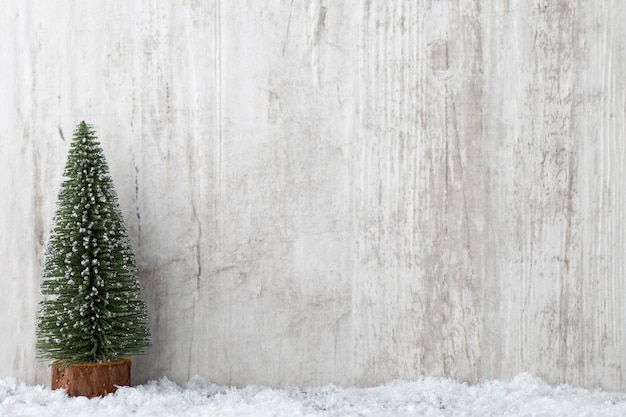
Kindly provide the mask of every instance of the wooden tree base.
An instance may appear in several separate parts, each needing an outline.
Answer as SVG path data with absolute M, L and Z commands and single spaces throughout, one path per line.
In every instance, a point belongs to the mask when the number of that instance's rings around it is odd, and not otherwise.
M 52 381 L 51 385 L 52 389 L 65 389 L 68 395 L 73 396 L 84 396 L 91 398 L 98 396 L 103 396 L 115 392 L 118 386 L 130 386 L 131 359 L 124 359 L 119 361 L 107 363 L 89 363 L 72 365 L 65 367 L 55 361 L 52 366 Z

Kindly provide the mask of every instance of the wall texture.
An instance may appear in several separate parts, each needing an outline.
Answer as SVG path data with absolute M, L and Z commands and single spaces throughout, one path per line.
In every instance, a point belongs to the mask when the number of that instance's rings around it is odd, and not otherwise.
M 0 11 L 0 245 L 2 277 L 0 328 L 0 377 L 12 375 L 30 382 L 47 383 L 50 371 L 34 357 L 34 329 L 44 249 L 73 127 L 83 119 L 95 125 L 108 159 L 137 258 L 151 318 L 153 348 L 134 362 L 135 383 L 165 376 L 181 382 L 197 373 L 224 384 L 309 385 L 327 383 L 370 385 L 397 378 L 410 379 L 425 374 L 474 382 L 529 371 L 551 382 L 626 390 L 626 38 L 626 3 L 616 0 L 438 0 L 95 1 L 7 0 Z

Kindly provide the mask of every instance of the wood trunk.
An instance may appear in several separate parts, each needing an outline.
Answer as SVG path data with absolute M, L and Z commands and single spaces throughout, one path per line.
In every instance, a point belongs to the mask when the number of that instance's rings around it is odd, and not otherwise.
M 124 360 L 106 363 L 87 363 L 70 365 L 66 367 L 55 361 L 52 366 L 52 381 L 51 385 L 52 389 L 65 389 L 68 395 L 73 396 L 84 396 L 90 398 L 106 395 L 115 392 L 118 386 L 130 386 L 131 359 L 122 359 Z

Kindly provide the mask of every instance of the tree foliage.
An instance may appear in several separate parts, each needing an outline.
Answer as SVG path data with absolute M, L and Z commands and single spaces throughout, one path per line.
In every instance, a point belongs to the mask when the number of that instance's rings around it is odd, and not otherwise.
M 58 196 L 58 206 L 47 246 L 41 290 L 45 300 L 41 301 L 37 325 L 37 348 L 42 359 L 56 359 L 68 364 L 88 362 L 105 362 L 141 353 L 150 345 L 145 302 L 141 299 L 135 262 L 107 164 L 92 126 L 82 122 L 76 128 L 69 151 L 64 173 L 65 178 Z

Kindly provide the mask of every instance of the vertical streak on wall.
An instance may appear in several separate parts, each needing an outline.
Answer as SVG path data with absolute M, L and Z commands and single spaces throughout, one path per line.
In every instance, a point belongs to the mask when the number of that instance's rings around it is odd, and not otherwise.
M 581 9 L 587 36 L 579 42 L 584 58 L 578 89 L 579 104 L 576 114 L 578 137 L 582 139 L 578 157 L 580 166 L 585 169 L 585 173 L 580 175 L 581 243 L 584 262 L 582 280 L 584 284 L 583 319 L 584 342 L 582 347 L 584 362 L 582 379 L 587 384 L 597 386 L 608 386 L 610 380 L 623 386 L 625 374 L 622 365 L 626 357 L 624 349 L 624 333 L 620 329 L 626 316 L 623 301 L 625 270 L 622 262 L 615 263 L 614 259 L 623 259 L 625 251 L 626 226 L 623 220 L 626 203 L 623 181 L 626 163 L 624 119 L 625 66 L 615 64 L 624 60 L 625 36 L 624 25 L 614 24 L 624 18 L 624 10 L 614 2 L 600 2 Z
M 222 162 L 222 69 L 223 65 L 222 56 L 222 38 L 221 33 L 222 29 L 221 10 L 221 1 L 217 0 L 214 5 L 215 10 L 213 15 L 214 17 L 213 25 L 214 29 L 213 38 L 213 72 L 215 91 L 215 128 L 216 146 L 214 150 L 214 166 L 216 167 L 217 183 L 217 187 L 215 194 L 215 212 L 217 213 L 219 209 L 219 200 L 222 194 L 223 179 Z
M 0 184 L 3 190 L 10 190 L 16 184 L 26 187 L 38 178 L 37 167 L 32 165 L 34 152 L 30 143 L 24 139 L 30 134 L 24 122 L 30 112 L 30 102 L 20 95 L 20 91 L 29 91 L 33 88 L 30 74 L 21 77 L 17 75 L 31 66 L 30 48 L 26 47 L 30 39 L 26 37 L 8 37 L 9 32 L 21 33 L 28 32 L 30 21 L 29 14 L 15 4 L 10 4 L 0 22 L 5 30 L 0 40 L 0 47 L 3 52 L 0 63 L 0 87 L 3 92 L 4 102 L 0 109 L 4 111 L 0 121 L 0 155 L 2 166 L 6 170 L 0 178 Z M 4 259 L 5 281 L 6 292 L 11 299 L 18 299 L 27 293 L 31 298 L 36 294 L 34 290 L 37 280 L 24 281 L 23 277 L 30 275 L 39 276 L 39 269 L 35 262 L 29 264 L 24 261 L 28 256 L 41 257 L 41 252 L 37 246 L 35 219 L 37 208 L 35 204 L 36 195 L 10 193 L 0 203 L 3 213 L 11 213 L 16 215 L 5 215 L 0 218 L 1 235 L 0 242 L 4 248 L 13 247 L 15 252 Z M 21 345 L 11 344 L 13 339 L 32 343 L 33 337 L 28 332 L 35 322 L 34 313 L 24 314 L 23 309 L 34 308 L 35 302 L 25 302 L 11 308 L 7 308 L 0 320 L 4 335 L 13 335 L 3 337 L 0 343 L 0 349 L 5 355 L 12 357 L 8 371 L 34 379 L 33 369 L 28 366 L 28 362 L 33 360 L 34 355 Z M 30 234 L 29 238 L 14 242 L 8 232 L 13 224 L 21 229 L 23 237 L 25 230 Z M 11 153 L 11 144 L 18 144 L 14 149 Z M 23 320 L 14 320 L 22 315 Z M 8 59 L 12 52 L 13 60 Z
M 481 23 L 481 9 L 479 1 L 461 1 L 457 8 L 451 8 L 450 34 L 448 40 L 448 57 L 449 79 L 446 88 L 446 168 L 446 216 L 445 223 L 446 245 L 440 249 L 442 253 L 450 251 L 448 270 L 445 275 L 451 279 L 449 293 L 458 297 L 451 300 L 452 321 L 455 329 L 447 341 L 451 346 L 448 360 L 459 368 L 452 371 L 444 368 L 446 373 L 471 380 L 478 380 L 481 354 L 479 350 L 480 326 L 483 319 L 480 301 L 484 279 L 483 259 L 490 245 L 489 238 L 484 229 L 489 213 L 487 204 L 489 192 L 485 185 L 488 178 L 489 161 L 483 153 L 483 102 L 484 84 Z M 455 345 L 460 339 L 462 346 Z
M 480 250 L 474 255 L 473 243 L 480 241 L 484 192 L 478 191 L 479 200 L 466 193 L 466 189 L 484 190 L 481 148 L 482 142 L 482 88 L 480 13 L 477 2 L 455 6 L 444 3 L 423 3 L 413 9 L 402 2 L 365 2 L 363 6 L 363 38 L 361 46 L 361 107 L 360 181 L 357 224 L 358 246 L 357 280 L 353 289 L 357 301 L 355 305 L 357 372 L 367 381 L 410 374 L 417 365 L 424 372 L 477 378 L 478 336 L 480 321 L 477 300 L 479 287 L 476 269 L 482 268 Z
M 529 134 L 525 124 L 534 117 L 528 114 L 529 109 L 524 97 L 533 83 L 528 81 L 528 54 L 534 53 L 525 19 L 528 13 L 523 6 L 512 2 L 501 2 L 484 7 L 482 20 L 484 80 L 483 111 L 483 161 L 485 192 L 483 217 L 484 221 L 484 233 L 476 245 L 481 249 L 480 258 L 485 265 L 481 277 L 482 287 L 481 303 L 483 307 L 480 343 L 480 378 L 494 378 L 498 375 L 512 376 L 528 364 L 528 351 L 536 340 L 528 333 L 533 326 L 531 318 L 533 311 L 527 303 L 530 280 L 537 272 L 532 262 L 520 260 L 518 244 L 534 226 L 521 217 L 530 208 L 520 206 L 520 183 L 533 187 L 534 182 L 528 179 L 533 171 L 520 172 L 514 168 L 520 164 L 518 160 L 531 146 L 519 144 L 528 141 Z
M 570 6 L 564 3 L 536 2 L 528 12 L 535 22 L 530 31 L 519 33 L 529 50 L 520 50 L 522 54 L 530 53 L 531 59 L 523 74 L 532 74 L 531 78 L 523 79 L 522 106 L 528 113 L 520 115 L 520 134 L 516 137 L 514 167 L 515 203 L 514 215 L 518 222 L 517 237 L 520 271 L 525 287 L 520 288 L 520 293 L 526 295 L 521 304 L 520 319 L 524 321 L 528 339 L 521 341 L 522 359 L 525 363 L 537 364 L 536 372 L 545 377 L 555 377 L 541 373 L 543 369 L 556 369 L 546 365 L 555 362 L 563 373 L 558 378 L 566 379 L 565 369 L 579 369 L 580 358 L 572 355 L 572 345 L 579 343 L 580 273 L 579 268 L 580 250 L 572 236 L 577 233 L 576 216 L 577 206 L 573 198 L 577 184 L 576 143 L 571 121 L 574 103 L 573 90 L 575 84 L 573 34 L 577 33 Z
M 617 260 L 623 259 L 626 252 L 626 193 L 626 187 L 620 180 L 626 178 L 626 66 L 622 64 L 626 59 L 626 28 L 621 24 L 616 23 L 626 18 L 626 12 L 623 7 L 618 7 L 617 2 L 613 1 L 610 10 L 617 10 L 611 21 L 607 26 L 607 31 L 614 31 L 613 45 L 618 45 L 613 50 L 615 64 L 613 77 L 615 84 L 615 95 L 611 112 L 615 128 L 612 141 L 613 149 L 611 153 L 613 170 L 612 177 L 612 187 L 615 191 L 615 199 L 612 217 L 615 232 L 612 259 Z M 618 331 L 621 322 L 622 328 L 626 327 L 623 323 L 626 319 L 626 306 L 621 299 L 615 305 L 619 313 L 616 321 L 615 334 L 617 353 L 615 362 L 621 364 L 626 363 L 626 352 L 623 348 L 626 344 L 626 331 Z M 611 262 L 616 283 L 615 294 L 626 294 L 626 262 Z M 625 386 L 626 370 L 623 365 L 612 366 L 613 372 L 604 383 L 605 385 L 609 380 L 619 380 L 621 386 Z
M 404 307 L 398 305 L 398 294 L 395 290 L 400 274 L 398 266 L 390 252 L 397 249 L 392 247 L 391 234 L 398 232 L 398 218 L 400 212 L 393 182 L 398 173 L 392 155 L 394 142 L 398 141 L 397 132 L 389 130 L 389 119 L 394 117 L 392 105 L 394 97 L 390 90 L 401 64 L 401 56 L 394 55 L 393 51 L 400 39 L 394 35 L 399 19 L 395 3 L 363 2 L 359 69 L 360 115 L 359 138 L 355 145 L 357 150 L 355 174 L 359 183 L 355 191 L 356 212 L 355 227 L 357 251 L 352 292 L 355 347 L 355 369 L 363 380 L 380 379 L 383 373 L 391 372 L 397 374 L 397 357 L 398 316 Z M 410 314 L 405 320 L 413 320 Z

